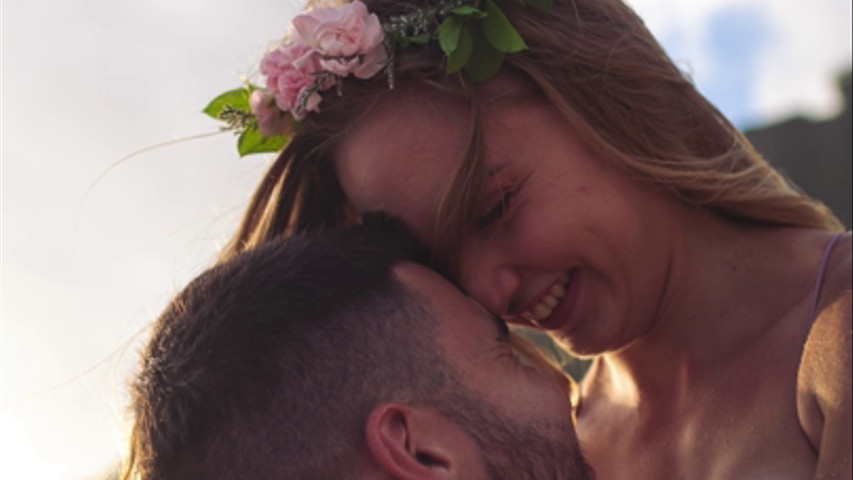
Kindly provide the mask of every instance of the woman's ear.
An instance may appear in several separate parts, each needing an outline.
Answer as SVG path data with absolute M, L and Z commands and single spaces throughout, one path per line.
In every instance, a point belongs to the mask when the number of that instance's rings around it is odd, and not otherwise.
M 486 478 L 480 450 L 469 435 L 435 409 L 394 404 L 382 404 L 373 409 L 368 418 L 365 431 L 368 448 L 374 464 L 394 478 L 405 479 L 469 479 Z

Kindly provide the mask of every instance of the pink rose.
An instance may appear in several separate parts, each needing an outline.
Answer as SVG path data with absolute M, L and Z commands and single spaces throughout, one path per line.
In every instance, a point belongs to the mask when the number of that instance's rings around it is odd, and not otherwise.
M 317 54 L 310 47 L 300 44 L 293 44 L 267 53 L 262 60 L 260 70 L 266 77 L 266 85 L 269 92 L 275 99 L 279 109 L 291 112 L 300 120 L 307 111 L 316 111 L 321 98 L 318 92 L 331 86 L 330 80 L 317 75 L 322 71 Z M 307 96 L 302 106 L 299 101 L 300 95 Z M 308 93 L 313 88 L 314 92 Z
M 258 127 L 263 136 L 268 137 L 279 135 L 287 132 L 291 124 L 286 112 L 277 108 L 275 100 L 272 95 L 267 92 L 260 90 L 254 90 L 249 99 L 250 107 L 256 116 Z
M 345 57 L 325 58 L 320 61 L 323 68 L 328 71 L 332 72 L 339 76 L 344 77 L 351 73 L 358 78 L 365 79 L 370 78 L 382 70 L 388 58 L 387 52 L 382 44 L 381 46 L 364 55 L 358 55 L 350 57 Z
M 388 57 L 383 42 L 384 33 L 378 18 L 375 14 L 369 14 L 366 7 L 360 0 L 356 0 L 351 3 L 335 8 L 316 8 L 296 17 L 292 22 L 294 28 L 293 37 L 294 42 L 309 46 L 318 53 L 321 68 L 342 77 L 352 74 L 359 78 L 369 78 L 380 71 Z

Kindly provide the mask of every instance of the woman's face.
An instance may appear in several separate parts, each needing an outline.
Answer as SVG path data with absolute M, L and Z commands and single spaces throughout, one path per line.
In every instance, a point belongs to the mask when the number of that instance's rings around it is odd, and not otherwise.
M 493 98 L 484 114 L 485 159 L 488 178 L 477 212 L 476 226 L 461 247 L 458 280 L 468 293 L 492 311 L 559 334 L 577 354 L 592 354 L 618 348 L 650 330 L 662 299 L 670 263 L 669 252 L 678 203 L 656 190 L 631 180 L 584 144 L 561 115 L 542 98 L 528 94 L 516 80 L 498 77 L 483 88 L 488 98 Z M 470 115 L 465 104 L 436 93 L 412 95 L 397 90 L 372 114 L 357 126 L 341 145 L 336 168 L 345 193 L 357 212 L 382 211 L 401 217 L 424 243 L 431 243 L 436 207 L 456 162 L 461 158 L 466 147 Z

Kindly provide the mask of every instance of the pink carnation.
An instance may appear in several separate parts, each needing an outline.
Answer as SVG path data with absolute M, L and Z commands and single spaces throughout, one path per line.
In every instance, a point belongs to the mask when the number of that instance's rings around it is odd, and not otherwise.
M 268 137 L 279 135 L 283 133 L 289 133 L 287 131 L 290 126 L 290 120 L 285 112 L 277 108 L 273 96 L 267 92 L 260 90 L 254 90 L 249 99 L 250 106 L 257 119 L 258 127 L 263 136 Z
M 377 16 L 369 13 L 365 5 L 360 0 L 356 0 L 351 3 L 335 8 L 316 8 L 296 17 L 292 22 L 294 29 L 293 38 L 294 42 L 308 46 L 318 53 L 320 67 L 339 76 L 344 77 L 351 73 L 359 78 L 370 78 L 381 70 L 388 56 L 383 43 L 384 32 Z

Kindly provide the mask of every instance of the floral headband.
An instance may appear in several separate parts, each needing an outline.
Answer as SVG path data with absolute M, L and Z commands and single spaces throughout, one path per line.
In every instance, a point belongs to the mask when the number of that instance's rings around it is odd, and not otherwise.
M 204 109 L 204 113 L 227 124 L 222 129 L 239 133 L 238 150 L 241 156 L 257 153 L 273 152 L 282 150 L 307 114 L 319 111 L 323 92 L 335 88 L 341 95 L 342 81 L 349 76 L 367 80 L 385 70 L 390 90 L 394 88 L 394 57 L 397 49 L 437 42 L 446 57 L 446 74 L 463 71 L 477 82 L 483 82 L 499 71 L 506 54 L 518 52 L 528 47 L 494 0 L 444 0 L 432 7 L 420 9 L 382 21 L 359 0 L 341 6 L 310 9 L 292 20 L 290 33 L 277 47 L 264 54 L 259 71 L 266 77 L 265 88 L 250 83 L 219 95 Z M 529 4 L 542 8 L 550 8 L 553 0 L 526 0 Z M 525 0 L 515 0 L 523 6 Z

